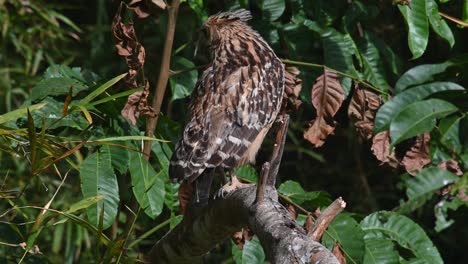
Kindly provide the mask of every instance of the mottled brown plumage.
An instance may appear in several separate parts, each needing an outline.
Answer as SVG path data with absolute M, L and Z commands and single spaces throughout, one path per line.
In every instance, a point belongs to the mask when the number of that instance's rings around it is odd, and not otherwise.
M 189 120 L 185 127 L 182 138 L 177 145 L 171 161 L 170 176 L 177 179 L 192 182 L 209 169 L 220 167 L 231 169 L 247 163 L 254 163 L 255 156 L 266 134 L 276 117 L 280 109 L 284 90 L 284 67 L 280 60 L 262 37 L 247 24 L 251 17 L 250 12 L 245 10 L 222 13 L 209 17 L 204 26 L 209 38 L 212 61 L 199 80 L 192 96 L 189 109 L 190 113 Z

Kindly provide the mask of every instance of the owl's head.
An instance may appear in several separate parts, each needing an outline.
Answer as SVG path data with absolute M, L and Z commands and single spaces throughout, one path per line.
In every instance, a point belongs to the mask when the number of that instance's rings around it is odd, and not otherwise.
M 209 41 L 213 45 L 217 45 L 222 38 L 227 37 L 231 37 L 236 34 L 246 30 L 246 29 L 250 29 L 246 22 L 253 18 L 252 17 L 250 11 L 244 9 L 240 9 L 235 11 L 229 12 L 223 12 L 209 17 L 204 24 L 202 29 L 205 36 Z

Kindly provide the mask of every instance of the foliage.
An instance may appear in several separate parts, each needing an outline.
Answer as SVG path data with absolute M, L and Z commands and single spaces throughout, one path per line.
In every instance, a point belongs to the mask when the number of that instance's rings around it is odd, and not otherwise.
M 468 231 L 461 220 L 466 218 L 468 201 L 468 137 L 467 50 L 462 37 L 467 30 L 444 18 L 448 15 L 461 16 L 463 3 L 455 1 L 413 0 L 409 6 L 402 1 L 393 6 L 389 1 L 333 1 L 277 0 L 181 1 L 171 60 L 171 74 L 154 137 L 145 137 L 145 120 L 137 115 L 132 126 L 120 115 L 125 104 L 132 104 L 129 95 L 139 95 L 133 106 L 148 104 L 141 113 L 150 117 L 152 91 L 158 81 L 168 17 L 164 1 L 136 1 L 122 11 L 121 25 L 130 40 L 119 39 L 117 52 L 124 57 L 127 67 L 111 46 L 111 18 L 120 5 L 103 0 L 91 4 L 84 0 L 62 1 L 0 1 L 1 40 L 0 45 L 0 174 L 2 183 L 0 187 L 0 263 L 30 262 L 47 263 L 136 262 L 139 252 L 147 252 L 155 242 L 181 221 L 178 185 L 169 180 L 168 167 L 174 144 L 180 135 L 188 100 L 203 67 L 209 60 L 209 54 L 198 41 L 198 30 L 209 15 L 225 10 L 247 8 L 254 14 L 252 24 L 287 65 L 300 69 L 303 88 L 299 96 L 304 103 L 300 110 L 293 112 L 277 190 L 285 204 L 296 208 L 298 222 L 303 222 L 307 215 L 330 204 L 333 197 L 343 196 L 349 207 L 332 222 L 321 242 L 330 249 L 339 247 L 349 263 L 453 263 L 462 257 Z M 264 263 L 266 257 L 256 236 L 239 246 L 229 241 L 208 254 L 205 261 L 215 263 Z M 255 165 L 236 169 L 236 175 L 253 183 L 258 179 Z M 267 139 L 259 156 L 259 163 L 269 156 L 271 141 Z M 144 140 L 152 141 L 149 161 L 141 152 Z

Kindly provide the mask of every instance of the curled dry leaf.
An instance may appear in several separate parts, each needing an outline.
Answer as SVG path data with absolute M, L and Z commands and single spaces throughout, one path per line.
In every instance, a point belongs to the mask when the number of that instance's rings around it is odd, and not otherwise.
M 360 88 L 358 84 L 356 84 L 352 98 L 350 104 L 348 108 L 348 115 L 351 120 L 358 131 L 360 137 L 367 140 L 372 138 L 374 126 L 374 122 L 375 116 L 377 111 L 380 106 L 381 102 L 380 96 L 372 92 L 365 89 Z
M 156 11 L 156 9 L 165 9 L 166 5 L 164 1 L 162 0 L 132 0 L 127 6 L 128 8 L 133 10 L 139 18 L 145 18 Z
M 178 195 L 179 202 L 180 206 L 180 214 L 185 215 L 185 212 L 189 203 L 190 203 L 193 192 L 193 184 L 185 182 L 182 182 L 179 188 Z
M 297 217 L 297 212 L 295 206 L 291 204 L 288 204 L 287 207 L 287 209 L 292 218 L 296 219 Z
M 285 76 L 285 92 L 283 98 L 283 103 L 282 107 L 283 111 L 294 110 L 292 111 L 297 111 L 300 106 L 303 102 L 298 98 L 302 88 L 302 80 L 296 76 L 300 75 L 300 71 L 295 67 L 286 67 Z
M 129 21 L 127 26 L 124 22 L 123 24 L 121 14 L 122 4 L 118 10 L 113 20 L 112 27 L 112 33 L 117 50 L 119 55 L 124 57 L 127 65 L 129 69 L 129 73 L 126 77 L 126 82 L 129 86 L 136 87 L 138 86 L 136 80 L 137 74 L 142 68 L 144 64 L 145 60 L 145 50 L 143 46 L 138 42 L 133 24 L 133 21 Z
M 343 251 L 342 250 L 339 243 L 337 242 L 336 242 L 333 247 L 332 252 L 335 256 L 339 262 L 341 264 L 346 264 L 346 258 Z
M 438 167 L 449 171 L 453 173 L 458 176 L 462 176 L 463 174 L 457 161 L 455 160 L 447 160 L 449 161 L 444 161 L 440 163 L 437 165 Z
M 314 220 L 312 215 L 310 214 L 309 214 L 306 219 L 304 223 L 304 226 L 303 226 L 307 233 L 311 232 L 313 228 Z
M 430 139 L 430 133 L 426 133 L 417 137 L 415 144 L 411 148 L 411 149 L 407 151 L 401 162 L 401 164 L 410 175 L 414 176 L 422 170 L 424 166 L 430 163 L 429 151 L 429 147 L 428 143 Z
M 337 74 L 326 69 L 324 69 L 324 74 L 318 77 L 312 89 L 312 102 L 317 112 L 316 118 L 311 122 L 311 126 L 304 132 L 304 138 L 314 145 L 316 148 L 322 146 L 327 136 L 333 133 L 336 123 L 333 119 L 333 117 L 342 105 L 345 95 Z
M 389 132 L 387 131 L 383 131 L 374 136 L 371 149 L 376 158 L 383 163 L 388 163 L 391 167 L 396 168 L 398 165 L 398 161 L 395 156 L 394 148 L 390 150 L 390 141 Z
M 149 83 L 147 80 L 144 90 L 140 91 L 134 93 L 129 96 L 127 102 L 121 112 L 122 116 L 127 120 L 133 125 L 136 125 L 138 117 L 145 115 L 154 117 L 156 115 L 154 109 L 148 105 L 149 87 Z
M 238 248 L 242 250 L 245 243 L 245 241 L 249 241 L 253 239 L 254 233 L 247 227 L 245 227 L 241 230 L 237 232 L 236 232 L 232 235 L 232 239 L 234 243 L 238 246 Z

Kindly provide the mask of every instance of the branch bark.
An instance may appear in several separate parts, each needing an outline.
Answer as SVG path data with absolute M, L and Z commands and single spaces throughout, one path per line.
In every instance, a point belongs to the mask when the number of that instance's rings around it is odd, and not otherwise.
M 207 207 L 198 212 L 193 216 L 184 217 L 191 220 L 184 221 L 158 242 L 149 253 L 148 260 L 152 263 L 197 263 L 205 253 L 247 224 L 259 238 L 268 260 L 274 263 L 323 263 L 339 263 L 330 251 L 307 235 L 304 229 L 298 225 L 288 212 L 278 201 L 277 191 L 272 186 L 265 186 L 264 198 L 261 202 L 255 204 L 256 186 L 239 189 L 227 194 L 225 198 L 213 200 Z M 192 214 L 193 210 L 187 213 Z

